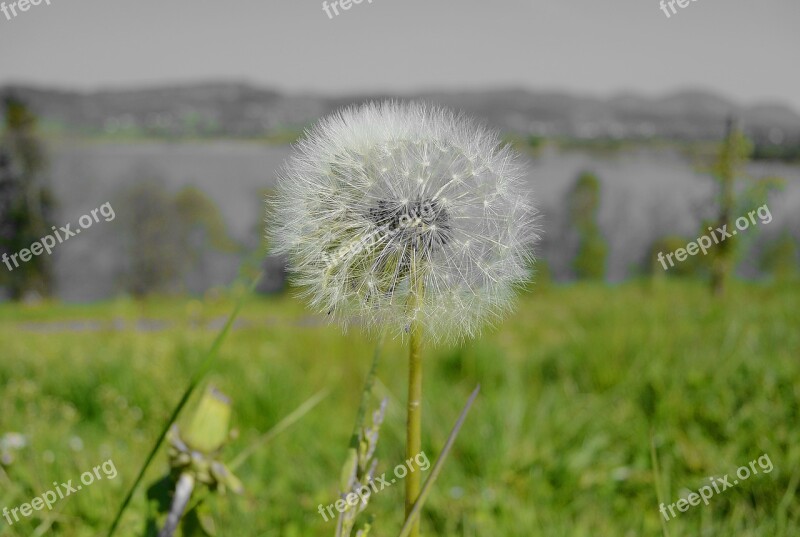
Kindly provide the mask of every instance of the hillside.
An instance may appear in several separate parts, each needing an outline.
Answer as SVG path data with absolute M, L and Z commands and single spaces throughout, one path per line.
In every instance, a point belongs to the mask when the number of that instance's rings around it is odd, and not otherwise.
M 411 95 L 369 94 L 333 98 L 313 95 L 288 95 L 272 90 L 241 83 L 205 83 L 142 89 L 108 90 L 85 93 L 17 85 L 0 88 L 1 95 L 14 94 L 27 100 L 46 125 L 71 133 L 100 134 L 132 134 L 152 136 L 258 137 L 286 130 L 295 131 L 307 126 L 317 118 L 341 106 L 377 99 L 421 99 L 442 104 L 481 118 L 505 132 L 518 134 L 585 139 L 601 138 L 630 139 L 663 138 L 688 141 L 718 139 L 722 134 L 726 117 L 732 114 L 740 118 L 749 134 L 760 143 L 791 145 L 800 143 L 800 114 L 781 103 L 761 103 L 750 106 L 741 105 L 715 94 L 697 91 L 687 91 L 656 98 L 627 94 L 604 98 L 545 91 L 509 90 L 474 92 L 430 92 Z

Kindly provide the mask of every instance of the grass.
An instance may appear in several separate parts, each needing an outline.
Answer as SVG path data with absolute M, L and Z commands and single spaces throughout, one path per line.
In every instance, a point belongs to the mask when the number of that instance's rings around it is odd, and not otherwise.
M 800 285 L 737 284 L 724 301 L 713 301 L 701 283 L 666 280 L 609 287 L 600 285 L 542 286 L 521 297 L 519 310 L 505 323 L 467 346 L 425 348 L 423 451 L 434 461 L 475 384 L 483 387 L 423 512 L 423 534 L 442 536 L 629 536 L 662 534 L 651 452 L 655 445 L 663 497 L 668 504 L 767 453 L 774 471 L 755 475 L 666 523 L 670 535 L 727 535 L 767 537 L 800 535 L 800 507 L 796 496 L 800 474 L 800 328 L 797 318 Z M 0 507 L 13 508 L 111 458 L 120 475 L 104 479 L 10 527 L 0 518 L 1 537 L 38 535 L 94 536 L 106 528 L 153 442 L 233 303 L 219 294 L 206 300 L 158 299 L 141 303 L 125 300 L 89 305 L 0 305 L 0 435 L 12 431 L 25 434 L 30 442 L 0 474 Z M 223 347 L 211 381 L 234 400 L 234 424 L 240 433 L 226 454 L 229 461 L 309 397 L 326 387 L 331 394 L 306 417 L 249 459 L 237 472 L 247 488 L 244 495 L 210 498 L 219 536 L 332 536 L 336 525 L 317 514 L 318 505 L 333 503 L 373 344 L 356 330 L 346 334 L 309 313 L 291 296 L 250 299 Z M 384 351 L 375 395 L 390 401 L 378 448 L 379 474 L 403 462 L 406 352 L 403 342 L 391 341 Z M 371 536 L 397 536 L 403 520 L 403 486 L 399 483 L 372 497 L 368 511 L 377 517 Z M 117 535 L 143 535 L 145 500 L 140 488 Z M 168 471 L 163 451 L 144 479 L 146 487 Z

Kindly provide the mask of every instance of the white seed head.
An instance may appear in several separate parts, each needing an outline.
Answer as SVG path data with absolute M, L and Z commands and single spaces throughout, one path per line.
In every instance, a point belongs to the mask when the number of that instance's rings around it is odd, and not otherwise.
M 345 324 L 358 317 L 369 328 L 384 328 L 402 335 L 414 320 L 434 339 L 458 340 L 475 335 L 486 322 L 497 320 L 510 308 L 516 287 L 529 279 L 534 245 L 538 237 L 531 195 L 524 187 L 524 171 L 513 149 L 501 145 L 497 134 L 469 119 L 444 110 L 415 103 L 401 104 L 388 102 L 344 109 L 320 121 L 299 143 L 279 179 L 276 199 L 271 205 L 272 219 L 269 235 L 277 253 L 288 253 L 291 272 L 313 306 Z M 415 299 L 415 281 L 422 283 L 422 293 Z

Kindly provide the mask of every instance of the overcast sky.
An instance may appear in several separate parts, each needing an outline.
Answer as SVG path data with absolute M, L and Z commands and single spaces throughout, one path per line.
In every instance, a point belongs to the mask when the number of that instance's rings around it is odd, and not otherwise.
M 321 0 L 51 0 L 8 20 L 0 12 L 0 83 L 28 82 L 82 89 L 135 86 L 217 79 L 254 82 L 284 90 L 335 94 L 380 90 L 395 92 L 424 89 L 472 89 L 506 87 L 561 90 L 602 96 L 628 90 L 656 96 L 687 87 L 714 90 L 742 102 L 781 101 L 800 109 L 800 0 L 695 0 L 668 19 L 655 0 L 371 0 L 366 0 L 330 20 L 323 10 Z

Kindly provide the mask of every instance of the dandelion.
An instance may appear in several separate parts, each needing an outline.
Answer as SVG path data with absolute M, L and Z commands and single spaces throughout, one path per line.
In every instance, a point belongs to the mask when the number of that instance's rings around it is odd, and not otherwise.
M 272 205 L 273 226 L 269 235 L 277 252 L 288 254 L 290 271 L 312 306 L 346 326 L 357 320 L 369 329 L 386 330 L 410 339 L 410 361 L 407 456 L 412 457 L 420 452 L 421 362 L 419 348 L 424 333 L 428 339 L 458 341 L 476 335 L 484 325 L 500 319 L 511 307 L 516 288 L 529 280 L 533 246 L 538 236 L 531 196 L 524 186 L 525 171 L 515 151 L 501 144 L 498 136 L 474 121 L 442 109 L 418 104 L 381 103 L 349 108 L 322 120 L 300 141 L 279 180 L 277 196 Z M 418 494 L 420 471 L 407 480 L 407 513 Z
M 459 340 L 476 335 L 485 322 L 497 320 L 511 307 L 515 287 L 529 280 L 532 246 L 537 237 L 531 200 L 523 186 L 524 170 L 510 147 L 499 147 L 498 136 L 470 120 L 444 110 L 413 104 L 382 103 L 350 108 L 321 121 L 298 146 L 279 182 L 271 238 L 278 252 L 288 253 L 295 282 L 302 287 L 312 306 L 347 325 L 357 318 L 369 328 L 388 328 L 396 334 L 405 334 L 416 321 L 432 339 Z

